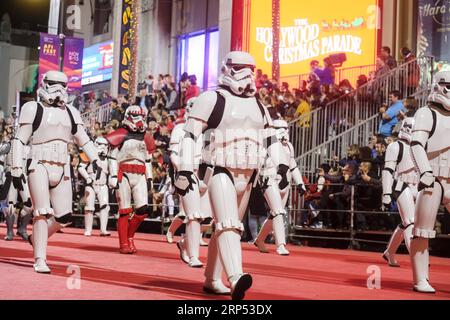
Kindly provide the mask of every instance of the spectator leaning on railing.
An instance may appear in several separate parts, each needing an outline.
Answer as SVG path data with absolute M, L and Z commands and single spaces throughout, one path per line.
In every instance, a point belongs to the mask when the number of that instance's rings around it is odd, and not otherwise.
M 382 119 L 380 123 L 379 129 L 379 133 L 385 137 L 392 135 L 393 129 L 398 122 L 397 116 L 401 111 L 405 112 L 406 111 L 403 104 L 401 94 L 399 90 L 395 90 L 390 92 L 389 97 L 390 103 L 391 103 L 389 107 L 383 106 L 379 109 L 380 114 Z

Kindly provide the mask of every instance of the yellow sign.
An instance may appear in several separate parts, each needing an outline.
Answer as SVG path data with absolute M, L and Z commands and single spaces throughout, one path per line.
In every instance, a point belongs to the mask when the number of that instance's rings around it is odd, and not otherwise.
M 308 73 L 310 69 L 309 65 L 312 60 L 318 60 L 323 66 L 323 60 L 332 54 L 345 53 L 347 58 L 342 67 L 344 68 L 368 65 L 374 64 L 378 45 L 378 33 L 380 26 L 381 11 L 377 0 L 280 0 L 280 45 L 279 56 L 281 77 L 291 76 Z M 249 20 L 245 24 L 249 26 L 247 50 L 255 57 L 258 68 L 262 69 L 264 73 L 271 75 L 272 53 L 272 0 L 251 0 Z

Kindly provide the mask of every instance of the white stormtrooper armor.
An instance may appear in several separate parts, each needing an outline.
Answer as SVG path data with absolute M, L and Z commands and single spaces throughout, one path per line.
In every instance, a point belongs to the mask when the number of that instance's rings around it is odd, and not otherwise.
M 289 255 L 289 251 L 285 248 L 286 242 L 284 223 L 284 217 L 287 213 L 285 210 L 289 194 L 292 178 L 296 184 L 301 195 L 305 193 L 306 189 L 299 169 L 294 158 L 294 152 L 293 147 L 289 140 L 288 123 L 283 120 L 273 120 L 273 126 L 276 131 L 278 140 L 277 147 L 280 152 L 272 152 L 272 157 L 267 157 L 262 174 L 262 189 L 266 200 L 269 206 L 271 216 L 264 223 L 254 243 L 262 253 L 268 253 L 268 249 L 264 246 L 264 242 L 273 227 L 275 241 L 277 248 L 277 253 L 281 255 Z
M 102 137 L 98 137 L 94 143 L 97 149 L 99 158 L 98 165 L 101 170 L 94 171 L 92 165 L 88 163 L 81 162 L 78 168 L 78 172 L 82 176 L 86 183 L 85 192 L 85 202 L 86 204 L 84 208 L 85 214 L 85 236 L 91 236 L 92 230 L 95 207 L 95 200 L 97 197 L 100 206 L 98 215 L 100 220 L 100 236 L 110 236 L 110 234 L 107 230 L 107 226 L 109 214 L 108 193 L 108 177 L 109 173 L 107 156 L 108 154 L 108 141 Z
M 246 291 L 251 287 L 252 279 L 250 275 L 243 272 L 240 240 L 243 229 L 242 219 L 246 210 L 252 187 L 258 177 L 258 173 L 265 159 L 264 142 L 277 139 L 267 135 L 266 127 L 272 124 L 266 108 L 254 97 L 254 60 L 247 52 L 231 52 L 226 57 L 219 81 L 220 89 L 202 93 L 195 102 L 184 129 L 186 134 L 181 143 L 180 166 L 175 185 L 178 193 L 182 196 L 183 205 L 187 215 L 195 216 L 201 212 L 199 182 L 194 173 L 195 167 L 195 152 L 196 140 L 204 133 L 205 141 L 209 144 L 211 155 L 211 163 L 214 167 L 214 173 L 208 184 L 208 189 L 214 216 L 215 228 L 209 244 L 208 260 L 205 272 L 206 280 L 204 286 L 205 291 L 217 294 L 231 294 L 233 299 L 243 299 Z M 221 281 L 222 265 L 232 290 L 227 289 Z
M 430 96 L 428 106 L 421 108 L 416 112 L 411 145 L 412 156 L 416 167 L 420 175 L 420 180 L 418 188 L 419 192 L 416 204 L 415 218 L 410 253 L 413 268 L 414 284 L 414 290 L 419 292 L 430 293 L 436 292 L 429 283 L 429 261 L 428 240 L 435 237 L 434 227 L 438 210 L 441 203 L 449 210 L 450 206 L 450 143 L 448 138 L 450 134 L 450 71 L 436 73 Z
M 152 188 L 152 174 L 151 155 L 154 150 L 154 141 L 150 134 L 146 133 L 146 123 L 147 111 L 139 106 L 129 106 L 125 113 L 122 127 L 106 136 L 112 150 L 110 154 L 110 172 L 109 187 L 116 188 L 118 184 L 117 198 L 119 205 L 118 231 L 119 237 L 120 253 L 125 254 L 132 254 L 137 252 L 134 242 L 134 236 L 138 228 L 151 211 L 148 205 L 148 195 Z M 132 198 L 135 209 L 132 208 Z M 131 219 L 129 215 L 134 213 Z
M 172 169 L 172 173 L 170 178 L 171 182 L 171 185 L 174 189 L 172 194 L 175 194 L 174 179 L 174 175 L 179 167 L 179 155 L 180 143 L 183 137 L 184 133 L 184 123 L 180 123 L 175 126 L 172 131 L 168 150 L 170 153 L 170 158 Z M 170 225 L 166 234 L 166 238 L 169 243 L 173 243 L 173 237 L 176 231 L 185 221 L 186 216 L 183 208 L 182 201 L 179 201 L 179 211 L 172 221 Z M 171 192 L 171 190 L 165 192 Z
M 395 254 L 403 239 L 409 252 L 414 222 L 415 200 L 417 196 L 417 186 L 419 182 L 419 176 L 416 171 L 411 155 L 410 148 L 412 129 L 414 125 L 414 117 L 404 119 L 401 127 L 397 141 L 390 144 L 387 148 L 385 158 L 385 166 L 382 174 L 383 194 L 383 206 L 389 206 L 394 198 L 397 202 L 402 222 L 396 229 L 391 237 L 387 248 L 382 257 L 393 267 L 399 267 L 398 263 L 395 259 Z
M 50 71 L 44 76 L 42 86 L 38 92 L 41 102 L 28 102 L 22 107 L 19 119 L 19 127 L 13 141 L 12 178 L 16 188 L 21 189 L 25 180 L 25 170 L 29 173 L 29 185 L 33 209 L 33 233 L 30 239 L 33 245 L 35 262 L 34 267 L 36 272 L 49 274 L 50 270 L 46 263 L 47 239 L 63 227 L 71 223 L 72 201 L 72 190 L 67 145 L 73 140 L 84 152 L 91 161 L 95 164 L 98 159 L 97 151 L 84 130 L 83 122 L 78 111 L 70 105 L 66 105 L 67 76 L 60 72 Z M 31 159 L 25 169 L 23 163 L 23 149 L 29 142 L 31 146 Z
M 170 240 L 178 227 L 185 221 L 186 223 L 186 229 L 185 236 L 176 244 L 180 250 L 181 259 L 191 267 L 199 268 L 204 265 L 199 259 L 199 249 L 202 236 L 201 227 L 201 221 L 212 216 L 211 208 L 207 186 L 202 179 L 198 179 L 200 186 L 200 210 L 192 212 L 191 214 L 186 214 L 181 201 L 180 212 L 172 222 L 169 228 L 167 238 Z M 175 126 L 172 132 L 169 149 L 171 153 L 170 157 L 175 173 L 180 169 L 180 144 L 185 134 L 184 128 L 185 124 L 183 123 Z M 202 160 L 203 138 L 201 135 L 195 142 L 194 167 L 194 172 L 198 178 L 200 163 Z M 186 111 L 187 118 L 195 99 L 189 99 Z

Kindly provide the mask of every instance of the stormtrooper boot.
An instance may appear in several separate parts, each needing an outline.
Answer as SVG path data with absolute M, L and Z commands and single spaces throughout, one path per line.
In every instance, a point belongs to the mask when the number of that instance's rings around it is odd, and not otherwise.
M 241 238 L 240 234 L 235 230 L 223 230 L 217 237 L 217 244 L 221 260 L 226 274 L 231 286 L 231 295 L 233 300 L 242 300 L 245 296 L 245 292 L 252 286 L 252 277 L 248 274 L 243 273 L 242 266 L 242 256 L 240 240 Z
M 102 209 L 99 214 L 100 224 L 100 236 L 104 237 L 109 236 L 112 234 L 107 231 L 108 220 L 109 218 L 109 210 L 107 209 Z
M 429 284 L 429 257 L 428 244 L 429 240 L 425 238 L 413 238 L 411 242 L 410 256 L 413 269 L 414 287 L 413 286 L 414 291 L 424 293 L 435 293 L 435 289 Z
M 231 290 L 223 284 L 222 279 L 222 275 L 223 269 L 218 252 L 216 235 L 213 233 L 211 237 L 209 245 L 208 250 L 207 262 L 205 270 L 205 280 L 203 288 L 204 292 L 217 295 L 231 295 Z
M 255 241 L 254 240 L 254 245 L 258 248 L 261 253 L 269 253 L 268 249 L 266 248 L 264 243 L 267 237 L 272 230 L 273 223 L 272 219 L 266 219 Z
M 286 256 L 290 254 L 290 252 L 286 249 L 285 244 L 286 246 L 286 241 L 284 225 L 284 219 L 283 215 L 278 215 L 274 217 L 273 221 L 273 225 L 275 242 L 277 246 L 276 252 L 280 255 Z
M 175 216 L 175 217 L 172 221 L 171 225 L 170 225 L 168 230 L 166 234 L 166 239 L 168 243 L 173 243 L 173 237 L 176 231 L 183 223 L 183 219 L 182 219 L 177 216 Z
M 5 213 L 5 220 L 7 228 L 7 233 L 4 239 L 7 241 L 12 241 L 14 237 L 14 231 L 13 229 L 15 220 L 15 216 L 16 215 L 7 213 L 6 215 Z
M 131 253 L 133 254 L 137 252 L 137 250 L 134 243 L 134 237 L 137 230 L 141 224 L 145 219 L 147 216 L 146 214 L 142 215 L 140 215 L 134 214 L 132 219 L 130 221 L 128 229 L 128 241 Z
M 89 211 L 87 211 L 84 216 L 85 224 L 85 230 L 84 235 L 86 236 L 90 236 L 92 235 L 92 231 L 94 215 L 93 212 Z
M 130 254 L 131 252 L 129 245 L 128 238 L 129 219 L 129 215 L 127 214 L 123 214 L 125 215 L 120 215 L 117 222 L 117 227 L 119 239 L 119 243 L 120 247 L 119 252 L 122 254 Z
M 383 254 L 383 259 L 386 260 L 391 267 L 398 267 L 400 266 L 396 260 L 395 258 L 395 254 L 398 249 L 404 238 L 404 230 L 399 226 L 398 226 L 393 233 L 388 244 L 387 248 Z
M 186 228 L 186 232 L 185 236 L 186 246 L 187 252 L 189 256 L 189 261 L 188 265 L 193 268 L 199 268 L 203 267 L 203 263 L 199 259 L 199 253 L 201 232 L 201 226 L 199 221 L 195 220 L 192 220 L 187 222 Z
M 189 264 L 190 260 L 189 255 L 186 248 L 186 241 L 184 237 L 184 236 L 177 242 L 177 246 L 180 252 L 180 259 L 187 264 Z

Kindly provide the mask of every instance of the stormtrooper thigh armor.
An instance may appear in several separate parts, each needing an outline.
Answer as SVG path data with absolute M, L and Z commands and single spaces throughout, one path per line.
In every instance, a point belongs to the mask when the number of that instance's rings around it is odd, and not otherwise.
M 47 239 L 63 227 L 71 223 L 72 201 L 72 189 L 70 177 L 70 172 L 64 169 L 68 166 L 62 166 L 39 163 L 33 161 L 30 167 L 29 182 L 31 197 L 33 199 L 34 219 L 32 240 L 34 251 L 34 258 L 46 261 Z M 47 220 L 54 215 L 55 220 Z

